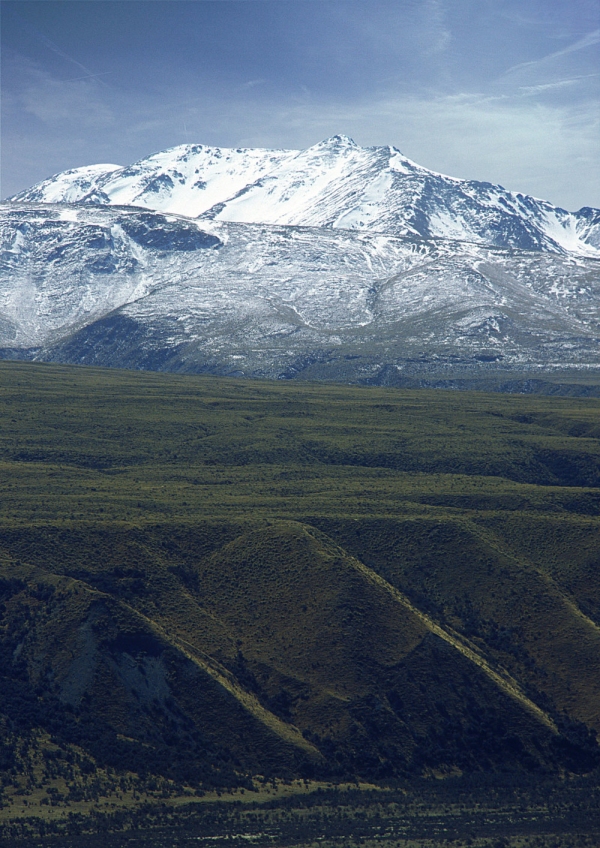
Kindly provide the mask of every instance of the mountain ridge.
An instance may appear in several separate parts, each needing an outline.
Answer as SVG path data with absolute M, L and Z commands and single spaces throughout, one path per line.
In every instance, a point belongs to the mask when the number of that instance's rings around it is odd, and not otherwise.
M 600 256 L 600 212 L 585 207 L 574 214 L 544 201 L 488 183 L 449 177 L 422 167 L 403 155 L 397 148 L 386 146 L 362 148 L 347 136 L 334 136 L 303 151 L 254 148 L 219 148 L 185 144 L 162 151 L 123 168 L 92 166 L 56 175 L 8 199 L 17 202 L 75 202 L 141 206 L 155 211 L 234 222 L 341 228 L 429 238 L 443 237 L 525 249 L 571 252 L 584 256 Z

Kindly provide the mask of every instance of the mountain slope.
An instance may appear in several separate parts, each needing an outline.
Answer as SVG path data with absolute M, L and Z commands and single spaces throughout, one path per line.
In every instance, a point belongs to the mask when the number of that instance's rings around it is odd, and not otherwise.
M 164 568 L 176 566 L 178 557 L 153 557 L 142 532 L 142 558 L 132 535 L 113 534 L 122 558 L 113 573 L 99 562 L 87 544 L 81 547 L 77 581 L 63 579 L 74 566 L 59 566 L 59 574 L 5 563 L 2 572 L 4 679 L 0 713 L 17 721 L 22 734 L 49 729 L 65 745 L 79 745 L 100 764 L 136 772 L 145 767 L 168 778 L 211 784 L 243 780 L 248 773 L 377 779 L 434 768 L 444 771 L 546 768 L 565 762 L 561 737 L 551 716 L 530 700 L 505 670 L 493 671 L 474 644 L 434 623 L 378 577 L 310 527 L 277 522 L 270 527 L 252 527 L 209 556 L 188 563 L 187 590 Z M 210 616 L 212 626 L 195 629 L 191 622 Z M 13 714 L 20 699 L 30 724 Z M 222 630 L 217 645 L 210 637 L 210 630 Z M 444 745 L 432 743 L 447 734 Z
M 507 368 L 594 366 L 598 363 L 599 283 L 597 260 L 546 252 L 491 248 L 454 240 L 399 237 L 337 229 L 263 226 L 190 219 L 124 207 L 30 203 L 5 205 L 1 210 L 0 341 L 4 355 L 113 366 L 291 378 L 299 376 L 358 381 L 394 381 L 394 375 L 420 375 L 443 363 L 454 367 Z
M 103 165 L 59 174 L 10 199 L 21 202 L 85 202 L 138 205 L 157 211 L 193 216 L 204 214 L 223 221 L 353 229 L 401 235 L 449 238 L 505 247 L 575 253 L 597 257 L 600 226 L 597 210 L 583 209 L 573 214 L 543 201 L 487 183 L 455 179 L 438 174 L 414 163 L 392 147 L 361 148 L 346 136 L 335 136 L 304 151 L 212 148 L 199 145 L 184 145 L 160 152 L 123 169 Z

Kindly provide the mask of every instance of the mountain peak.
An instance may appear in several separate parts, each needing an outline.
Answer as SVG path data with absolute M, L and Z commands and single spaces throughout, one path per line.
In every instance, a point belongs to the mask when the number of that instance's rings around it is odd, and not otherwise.
M 368 230 L 396 235 L 417 234 L 424 238 L 437 237 L 531 250 L 547 250 L 598 257 L 599 248 L 600 210 L 570 214 L 545 202 L 512 193 L 490 183 L 462 180 L 444 175 L 418 165 L 392 146 L 361 147 L 348 135 L 336 134 L 302 151 L 278 149 L 209 147 L 197 144 L 180 145 L 152 155 L 125 168 L 99 166 L 59 174 L 10 199 L 20 201 L 53 202 L 87 202 L 140 206 L 161 212 L 237 222 Z
M 318 146 L 323 146 L 339 148 L 342 147 L 352 147 L 357 148 L 358 146 L 356 142 L 349 136 L 342 134 L 337 134 L 322 141 Z

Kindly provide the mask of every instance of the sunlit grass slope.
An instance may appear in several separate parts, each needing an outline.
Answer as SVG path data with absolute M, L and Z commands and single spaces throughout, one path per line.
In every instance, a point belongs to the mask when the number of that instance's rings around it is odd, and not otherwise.
M 115 773 L 208 786 L 240 783 L 252 774 L 378 780 L 404 775 L 507 770 L 588 771 L 598 765 L 596 735 L 600 730 L 600 401 L 248 381 L 0 362 L 0 458 L 1 720 L 4 731 L 3 767 L 23 789 L 51 779 L 40 764 L 47 746 L 56 746 L 71 770 L 64 792 L 83 792 L 87 773 Z

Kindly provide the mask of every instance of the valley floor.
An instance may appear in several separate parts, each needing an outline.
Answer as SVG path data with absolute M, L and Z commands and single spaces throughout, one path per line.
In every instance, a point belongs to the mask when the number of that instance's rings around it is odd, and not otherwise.
M 390 848 L 468 848 L 595 848 L 600 842 L 600 791 L 590 778 L 571 781 L 523 781 L 515 785 L 513 778 L 499 778 L 495 781 L 487 777 L 477 786 L 475 780 L 417 781 L 391 787 L 328 786 L 298 782 L 274 784 L 253 792 L 223 794 L 218 800 L 212 793 L 192 800 L 189 795 L 161 801 L 149 798 L 107 797 L 92 805 L 41 807 L 33 801 L 25 808 L 22 797 L 5 806 L 0 815 L 1 843 L 19 848 L 176 848 L 250 845 L 275 848 L 371 848 L 381 845 Z

